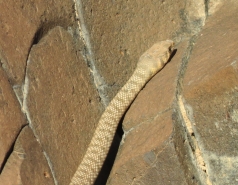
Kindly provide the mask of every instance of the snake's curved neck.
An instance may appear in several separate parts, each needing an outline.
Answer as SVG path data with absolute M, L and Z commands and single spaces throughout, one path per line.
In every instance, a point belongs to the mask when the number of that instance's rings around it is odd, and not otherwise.
M 113 99 L 104 112 L 100 119 L 92 139 L 82 161 L 74 175 L 71 181 L 70 185 L 89 185 L 93 184 L 102 166 L 107 155 L 109 150 L 119 122 L 128 107 L 140 91 L 145 84 L 150 80 L 150 78 L 160 70 L 168 60 L 171 53 L 173 45 L 173 41 L 167 40 L 158 43 L 154 45 L 141 56 L 136 68 L 132 76 Z
M 101 117 L 89 146 L 86 152 L 82 161 L 72 179 L 70 185 L 86 185 L 93 184 L 101 168 L 108 153 L 119 122 L 125 112 L 133 100 L 137 95 L 141 89 L 145 84 L 147 82 L 150 75 L 141 68 L 137 68 L 131 77 L 127 82 L 113 99 L 110 103 Z M 103 146 L 99 148 L 98 145 Z

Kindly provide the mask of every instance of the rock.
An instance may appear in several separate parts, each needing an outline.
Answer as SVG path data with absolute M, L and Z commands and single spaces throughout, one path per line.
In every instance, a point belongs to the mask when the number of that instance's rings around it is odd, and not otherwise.
M 76 51 L 74 39 L 69 32 L 60 27 L 55 27 L 36 45 L 32 47 L 29 57 L 26 74 L 26 83 L 24 89 L 25 98 L 23 104 L 23 108 L 27 115 L 34 133 L 37 138 L 40 142 L 44 151 L 48 157 L 57 180 L 61 184 L 68 184 L 83 156 L 90 141 L 96 125 L 103 108 L 100 104 L 96 90 L 92 83 L 92 79 L 90 76 L 90 72 L 80 53 Z
M 14 143 L 22 127 L 27 124 L 25 118 L 24 114 L 21 111 L 21 109 L 16 97 L 15 96 L 14 92 L 9 84 L 7 77 L 1 67 L 0 70 L 0 159 L 1 171 L 5 164 L 9 154 L 11 151 Z
M 28 185 L 35 184 L 54 185 L 54 182 L 52 174 L 46 159 L 44 155 L 40 145 L 37 141 L 31 129 L 27 126 L 22 129 L 22 130 L 16 141 L 13 151 L 10 156 L 8 160 L 0 177 L 0 182 L 5 185 L 20 184 Z
M 161 40 L 170 39 L 174 40 L 176 50 L 171 59 L 164 69 L 151 80 L 139 94 L 122 120 L 123 128 L 125 132 L 112 170 L 106 184 L 185 184 L 193 185 L 202 184 L 237 184 L 237 124 L 238 120 L 237 89 L 238 78 L 237 74 L 237 2 L 233 0 L 185 1 L 174 0 L 158 1 L 153 0 L 149 2 L 144 0 L 132 1 L 69 1 L 24 1 L 0 3 L 1 20 L 0 41 L 0 60 L 3 71 L 0 70 L 0 116 L 0 153 L 1 167 L 0 184 L 53 184 L 64 185 L 69 183 L 87 148 L 103 110 L 131 75 L 141 54 L 153 44 Z M 110 163 L 105 165 L 95 185 L 105 184 L 110 169 L 120 140 L 121 125 L 120 124 L 109 158 Z M 18 98 L 18 102 L 12 90 Z
M 72 25 L 74 20 L 73 12 L 72 8 L 74 3 L 70 0 L 63 1 L 47 0 L 38 0 L 34 1 L 28 0 L 13 1 L 11 0 L 6 3 L 0 0 L 0 13 L 1 11 L 0 20 L 1 24 L 0 39 L 0 57 L 2 65 L 4 69 L 9 77 L 11 84 L 16 85 L 21 85 L 24 80 L 26 63 L 30 48 L 33 44 L 37 43 L 42 36 L 50 29 L 57 25 L 60 25 L 66 28 Z
M 236 140 L 238 139 L 237 130 L 237 104 L 238 96 L 237 92 L 238 82 L 238 70 L 237 58 L 238 48 L 237 22 L 238 20 L 236 15 L 238 10 L 236 2 L 225 2 L 221 8 L 208 19 L 203 29 L 199 34 L 198 38 L 194 42 L 192 52 L 187 64 L 187 68 L 184 76 L 182 92 L 178 97 L 179 114 L 177 118 L 177 124 L 183 125 L 183 127 L 176 126 L 178 129 L 178 135 L 182 133 L 183 137 L 177 136 L 177 142 L 180 159 L 185 164 L 184 168 L 188 177 L 188 182 L 192 184 L 195 178 L 202 184 L 237 184 L 237 165 L 238 146 Z M 182 143 L 182 139 L 187 141 Z

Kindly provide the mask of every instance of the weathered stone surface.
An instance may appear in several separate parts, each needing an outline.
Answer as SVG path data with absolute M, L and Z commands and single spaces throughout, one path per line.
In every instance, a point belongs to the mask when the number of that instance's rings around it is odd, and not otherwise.
M 220 0 L 210 0 L 206 2 L 208 3 L 207 6 L 208 15 L 212 15 L 213 14 L 217 11 L 222 7 L 225 2 L 226 4 L 226 1 Z M 232 0 L 230 0 L 228 0 L 230 1 Z M 233 0 L 234 1 L 236 0 Z
M 123 122 L 123 128 L 125 133 L 123 143 L 119 151 L 107 184 L 155 184 L 186 184 L 185 178 L 179 162 L 177 156 L 173 143 L 172 134 L 173 130 L 172 117 L 172 106 L 175 92 L 177 72 L 183 53 L 187 46 L 187 42 L 184 42 L 177 46 L 177 52 L 170 63 L 167 64 L 164 69 L 153 78 L 151 80 L 139 94 L 128 111 Z
M 52 28 L 56 25 L 60 25 L 66 27 L 72 25 L 74 20 L 73 11 L 73 2 L 70 0 L 37 0 L 33 1 L 29 0 L 21 0 L 17 1 L 9 0 L 8 2 L 0 1 L 0 20 L 1 24 L 0 39 L 0 58 L 2 65 L 4 69 L 7 73 L 10 78 L 12 84 L 21 84 L 24 78 L 25 68 L 26 63 L 30 47 L 42 37 L 48 30 Z
M 75 44 L 72 35 L 60 27 L 56 27 L 49 32 L 38 44 L 32 47 L 27 68 L 27 78 L 28 82 L 25 86 L 25 90 L 26 96 L 23 107 L 27 113 L 28 118 L 36 136 L 37 136 L 52 165 L 58 184 L 68 184 L 85 152 L 100 116 L 102 108 L 99 102 L 99 98 L 90 78 L 90 72 L 80 53 L 76 53 Z
M 20 142 L 21 146 L 21 150 L 23 150 L 25 154 L 25 158 L 21 166 L 21 174 L 22 184 L 27 185 L 39 184 L 50 185 L 54 185 L 54 182 L 52 174 L 47 161 L 44 155 L 41 147 L 37 141 L 32 131 L 29 127 L 25 127 L 22 131 L 17 141 L 18 142 Z
M 157 1 L 137 0 L 139 1 L 115 1 L 108 0 L 106 1 L 83 1 L 83 9 L 86 27 L 88 28 L 90 37 L 92 44 L 92 48 L 95 55 L 95 63 L 96 67 L 105 80 L 105 89 L 110 101 L 119 89 L 124 85 L 132 73 L 141 54 L 158 41 L 168 39 L 176 35 L 176 33 L 181 27 L 183 20 L 180 19 L 180 10 L 184 9 L 185 3 L 182 1 L 177 0 Z
M 201 27 L 202 26 L 204 25 L 206 17 L 206 2 L 203 0 L 199 0 L 193 1 L 194 0 L 189 0 L 185 2 L 185 10 L 184 10 L 181 12 L 182 16 L 182 18 L 187 21 L 185 22 L 190 25 L 188 26 L 193 29 L 190 30 L 195 34 L 198 32 Z
M 9 184 L 19 183 L 26 184 L 51 184 L 57 181 L 59 185 L 68 184 L 83 156 L 103 109 L 95 87 L 102 87 L 108 103 L 131 75 L 140 55 L 156 41 L 172 38 L 176 42 L 178 51 L 170 63 L 146 85 L 133 103 L 125 117 L 123 124 L 125 136 L 107 184 L 212 184 L 237 184 L 237 124 L 238 120 L 237 69 L 237 0 L 183 1 L 175 0 L 157 1 L 83 1 L 80 22 L 79 35 L 75 33 L 75 21 L 73 1 L 10 1 L 6 3 L 0 0 L 1 21 L 0 40 L 0 57 L 1 63 L 9 78 L 3 76 L 0 70 L 0 81 L 2 105 L 0 124 L 0 154 L 0 162 L 5 164 L 0 177 L 0 183 Z M 20 100 L 24 98 L 24 109 L 35 137 L 29 128 L 25 128 L 21 134 L 20 151 L 15 149 L 7 154 L 25 121 L 7 80 L 11 83 Z M 27 82 L 22 94 L 20 85 L 24 79 L 27 57 L 32 46 L 27 69 Z M 104 85 L 93 81 L 94 68 L 105 79 Z M 83 51 L 88 64 L 85 64 L 79 51 Z M 83 47 L 78 45 L 79 37 L 85 42 Z M 65 31 L 69 27 L 74 37 Z M 89 61 L 91 53 L 96 62 Z M 84 33 L 83 25 L 88 29 L 88 34 Z M 87 43 L 91 39 L 92 51 Z M 200 32 L 204 23 L 206 24 L 202 32 Z M 174 102 L 174 93 L 178 99 Z M 19 146 L 19 138 L 15 146 Z M 177 90 L 175 82 L 178 79 Z M 37 142 L 41 144 L 41 149 Z M 11 156 L 6 158 L 6 154 Z
M 52 185 L 54 184 L 53 177 L 50 170 L 49 166 L 47 162 L 40 146 L 33 134 L 31 129 L 28 126 L 23 128 L 19 136 L 16 141 L 13 151 L 8 160 L 0 177 L 0 185 L 11 185 L 16 184 L 31 185 L 36 184 Z
M 238 3 L 234 1 L 227 1 L 213 16 L 209 17 L 203 30 L 199 35 L 193 49 L 184 78 L 183 91 L 183 101 L 188 119 L 192 126 L 185 125 L 190 136 L 188 148 L 191 150 L 184 151 L 192 157 L 188 163 L 193 164 L 197 167 L 200 174 L 200 180 L 205 184 L 237 184 L 238 142 L 237 112 L 238 108 L 238 62 L 237 64 L 238 42 L 237 26 L 238 18 L 237 14 L 238 8 Z M 183 158 L 184 164 L 187 159 Z
M 164 184 L 186 184 L 184 177 L 183 171 L 181 169 L 173 144 L 173 142 L 170 138 L 172 134 L 173 127 L 171 119 L 171 110 L 147 121 L 145 121 L 140 125 L 129 133 L 125 138 L 125 142 L 119 152 L 115 163 L 107 184 L 148 184 L 155 185 L 159 183 Z
M 6 75 L 2 69 L 1 67 L 0 70 L 0 165 L 0 169 L 3 167 L 4 163 L 7 158 L 15 140 L 20 131 L 20 130 L 26 122 L 24 115 L 21 111 L 20 106 L 9 83 Z
M 0 177 L 0 185 L 9 185 L 18 184 L 22 184 L 21 177 L 20 172 L 21 174 L 21 165 L 25 158 L 25 154 L 23 149 L 22 151 L 22 147 L 20 143 L 18 142 L 16 142 L 14 146 L 13 151 L 9 157 L 4 167 Z

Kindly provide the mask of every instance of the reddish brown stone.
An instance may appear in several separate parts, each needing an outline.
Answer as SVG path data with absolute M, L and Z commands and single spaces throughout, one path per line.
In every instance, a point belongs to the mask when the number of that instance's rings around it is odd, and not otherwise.
M 27 84 L 29 88 L 27 97 L 25 101 L 24 108 L 27 112 L 28 117 L 31 121 L 31 125 L 36 135 L 39 139 L 45 152 L 48 156 L 54 170 L 56 178 L 60 184 L 68 184 L 83 156 L 90 141 L 102 109 L 99 102 L 99 98 L 96 90 L 92 83 L 89 70 L 80 53 L 76 52 L 74 41 L 70 33 L 59 27 L 55 27 L 36 45 L 32 49 L 30 53 L 27 69 L 27 78 L 30 83 Z
M 32 131 L 29 127 L 25 127 L 22 131 L 18 139 L 18 142 L 20 142 L 22 148 L 25 152 L 25 159 L 22 164 L 21 167 L 21 174 L 22 184 L 27 185 L 39 184 L 50 185 L 54 185 L 54 182 L 52 173 L 48 163 L 41 147 L 37 141 Z
M 199 35 L 190 58 L 184 80 L 183 96 L 188 116 L 193 124 L 192 126 L 195 144 L 193 145 L 201 151 L 201 157 L 204 162 L 205 174 L 212 184 L 237 184 L 237 165 L 232 165 L 237 163 L 238 152 L 238 136 L 237 132 L 238 128 L 237 124 L 238 96 L 237 90 L 238 88 L 238 64 L 237 60 L 238 46 L 238 36 L 237 32 L 238 26 L 238 20 L 237 13 L 238 9 L 237 2 L 233 1 L 226 1 L 223 5 L 213 16 L 209 17 L 203 30 Z
M 9 185 L 18 184 L 22 184 L 21 175 L 20 176 L 21 170 L 21 165 L 25 158 L 25 153 L 23 149 L 22 148 L 21 143 L 17 142 L 16 141 L 13 151 L 9 157 L 4 167 L 0 177 L 0 185 Z
M 60 25 L 66 28 L 68 26 L 72 25 L 74 20 L 73 11 L 73 2 L 70 0 L 63 1 L 57 0 L 58 1 L 52 0 L 39 0 L 33 1 L 29 0 L 25 0 L 13 1 L 11 0 L 6 2 L 4 1 L 0 1 L 0 21 L 1 25 L 0 38 L 0 59 L 4 69 L 7 73 L 10 79 L 13 84 L 21 84 L 24 78 L 25 68 L 26 63 L 30 48 L 34 42 L 37 42 L 45 32 L 52 28 L 56 25 Z
M 11 185 L 15 184 L 32 185 L 34 184 L 54 185 L 54 181 L 48 164 L 41 148 L 39 144 L 33 134 L 31 129 L 29 127 L 25 127 L 21 132 L 15 144 L 14 149 L 7 162 L 0 177 L 0 185 Z
M 189 60 L 187 71 L 184 80 L 184 95 L 186 102 L 192 105 L 196 119 L 196 128 L 204 140 L 205 148 L 212 150 L 217 152 L 221 150 L 227 154 L 234 152 L 233 155 L 236 154 L 236 150 L 237 146 L 234 145 L 233 141 L 237 135 L 228 136 L 231 128 L 236 126 L 229 121 L 232 121 L 230 115 L 235 107 L 237 95 L 236 94 L 236 89 L 238 86 L 238 75 L 237 70 L 238 66 L 237 62 L 238 44 L 238 35 L 236 31 L 238 27 L 236 23 L 238 19 L 235 15 L 238 9 L 232 4 L 227 3 L 215 14 L 210 18 L 195 45 L 190 61 Z M 229 136 L 232 141 L 228 142 L 226 138 L 218 147 L 217 143 L 223 140 L 222 138 Z M 226 127 L 228 123 L 232 127 Z M 216 124 L 220 125 L 217 128 Z M 211 137 L 213 139 L 207 139 Z
M 129 133 L 125 139 L 125 142 L 117 156 L 117 160 L 114 166 L 107 184 L 148 184 L 154 185 L 159 183 L 164 184 L 186 184 L 183 172 L 180 168 L 180 164 L 177 157 L 173 144 L 173 140 L 170 139 L 172 134 L 173 126 L 171 118 L 171 110 L 165 113 L 161 114 L 153 119 L 144 122 Z
M 6 160 L 8 156 L 7 156 L 11 149 L 16 138 L 24 124 L 26 124 L 25 118 L 23 113 L 21 111 L 20 106 L 13 91 L 3 70 L 0 67 L 0 164 L 2 168 L 4 164 L 4 160 Z

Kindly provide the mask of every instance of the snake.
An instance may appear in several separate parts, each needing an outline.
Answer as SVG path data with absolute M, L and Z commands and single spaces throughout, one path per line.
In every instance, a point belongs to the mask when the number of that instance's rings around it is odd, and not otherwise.
M 93 185 L 98 175 L 105 160 L 109 150 L 117 128 L 120 121 L 122 117 L 132 102 L 141 90 L 145 85 L 157 72 L 161 70 L 168 61 L 173 51 L 174 42 L 171 40 L 164 40 L 156 43 L 143 54 L 142 54 L 132 75 L 129 79 L 108 105 L 100 118 L 90 143 L 82 160 L 73 176 L 71 180 L 70 185 Z

